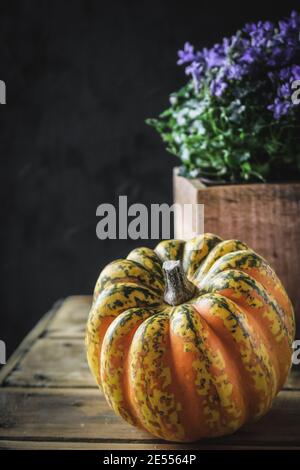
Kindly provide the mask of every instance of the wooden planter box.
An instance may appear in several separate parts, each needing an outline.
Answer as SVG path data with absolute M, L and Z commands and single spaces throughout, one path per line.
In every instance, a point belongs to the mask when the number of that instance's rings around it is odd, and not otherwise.
M 218 235 L 225 239 L 236 238 L 247 243 L 252 248 L 268 260 L 273 267 L 285 286 L 293 303 L 298 319 L 298 325 L 300 329 L 300 182 L 286 183 L 280 183 L 232 185 L 206 186 L 198 179 L 189 179 L 178 176 L 178 169 L 174 170 L 174 198 L 176 203 L 183 204 L 193 203 L 204 204 L 204 230 Z M 193 237 L 194 227 L 184 226 L 184 239 Z M 183 236 L 180 224 L 175 225 L 175 236 L 179 238 Z

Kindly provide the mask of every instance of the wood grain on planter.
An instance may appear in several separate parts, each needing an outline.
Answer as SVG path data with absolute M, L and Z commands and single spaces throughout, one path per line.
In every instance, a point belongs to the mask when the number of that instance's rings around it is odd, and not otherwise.
M 257 184 L 206 186 L 198 179 L 189 179 L 178 176 L 176 168 L 174 174 L 174 198 L 176 203 L 183 204 L 204 204 L 204 231 L 215 233 L 225 239 L 239 239 L 245 242 L 253 249 L 268 260 L 285 286 L 294 306 L 297 316 L 297 324 L 300 331 L 300 298 L 299 294 L 300 272 L 300 182 L 273 184 Z M 185 238 L 193 237 L 194 227 L 185 225 Z M 175 236 L 181 239 L 182 235 L 181 225 L 177 224 L 175 231 Z

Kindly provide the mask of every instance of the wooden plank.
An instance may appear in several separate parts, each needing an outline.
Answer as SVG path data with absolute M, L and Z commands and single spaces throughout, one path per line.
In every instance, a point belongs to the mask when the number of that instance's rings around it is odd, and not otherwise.
M 83 339 L 57 339 L 45 337 L 38 339 L 13 371 L 7 377 L 4 383 L 7 386 L 32 387 L 97 387 L 88 367 Z
M 58 310 L 55 316 L 48 326 L 47 330 L 45 334 L 50 337 L 75 338 L 84 338 L 86 323 L 92 300 L 92 296 L 71 296 L 66 299 Z
M 29 351 L 23 357 L 18 365 L 7 377 L 5 381 L 5 386 L 42 387 L 88 387 L 97 388 L 87 365 L 85 348 L 83 338 L 66 338 L 48 337 L 48 336 L 39 339 L 34 343 Z M 300 389 L 300 373 L 299 368 L 292 372 L 285 387 L 287 389 Z M 64 303 L 60 310 L 64 312 Z M 82 305 L 81 300 L 78 300 L 79 305 Z M 57 317 L 55 316 L 52 323 L 55 322 Z M 68 305 L 69 300 L 65 301 Z M 71 302 L 74 304 L 75 299 Z
M 0 437 L 13 439 L 58 440 L 93 440 L 97 441 L 118 439 L 126 441 L 132 439 L 152 439 L 152 437 L 128 425 L 116 416 L 108 406 L 103 396 L 98 389 L 58 389 L 49 389 L 45 390 L 39 389 L 3 388 L 0 392 Z
M 56 312 L 62 303 L 62 300 L 57 301 L 49 312 L 45 314 L 37 324 L 34 329 L 29 332 L 29 333 L 24 339 L 16 350 L 12 355 L 5 366 L 0 370 L 0 386 L 3 385 L 6 378 L 14 368 L 15 368 L 22 358 L 28 351 L 37 338 L 41 336 L 45 330 L 48 324 L 55 315 Z
M 57 307 L 44 317 L 38 325 L 29 335 L 15 354 L 12 362 L 6 366 L 2 381 L 7 386 L 0 389 L 0 448 L 41 449 L 75 448 L 82 449 L 167 449 L 213 449 L 264 448 L 300 448 L 300 406 L 300 374 L 299 368 L 293 371 L 285 387 L 286 391 L 281 392 L 270 413 L 259 422 L 246 426 L 234 435 L 217 439 L 205 440 L 195 444 L 179 444 L 165 443 L 148 434 L 128 425 L 111 411 L 100 391 L 96 388 L 86 362 L 83 338 L 83 329 L 90 304 L 91 298 L 87 296 L 69 297 L 57 310 Z M 73 329 L 66 326 L 73 319 L 75 324 Z M 74 310 L 78 310 L 75 317 L 71 317 Z
M 109 449 L 112 443 L 119 444 L 127 442 L 155 444 L 161 444 L 161 441 L 146 433 L 128 425 L 122 420 L 115 416 L 106 403 L 104 397 L 96 390 L 60 389 L 62 390 L 50 389 L 46 390 L 36 389 L 3 388 L 0 394 L 0 438 L 5 441 L 9 440 L 40 441 L 91 442 L 98 443 L 105 442 Z M 299 405 L 300 391 L 283 391 L 276 400 L 271 411 L 257 423 L 248 424 L 236 433 L 230 436 L 215 439 L 203 440 L 194 445 L 199 449 L 207 447 L 226 446 L 282 447 L 287 448 L 296 447 L 300 449 L 300 409 Z
M 7 377 L 4 384 L 8 386 L 39 387 L 78 387 L 97 388 L 87 365 L 84 341 L 83 339 L 68 339 L 50 338 L 46 337 L 37 340 L 29 351 L 24 356 L 18 365 Z M 300 389 L 300 372 L 299 368 L 292 371 L 284 388 L 293 390 Z
M 87 365 L 85 348 L 83 339 L 68 339 L 50 338 L 46 337 L 37 340 L 30 350 L 24 356 L 18 365 L 7 377 L 4 383 L 6 386 L 35 387 L 77 387 L 96 388 L 96 385 Z M 288 380 L 284 388 L 293 390 L 300 389 L 300 370 L 298 369 L 291 372 Z
M 131 451 L 147 450 L 151 451 L 170 450 L 178 451 L 187 450 L 195 450 L 199 449 L 199 443 L 194 444 L 162 443 L 139 443 L 131 442 L 121 443 L 99 442 L 74 442 L 46 441 L 42 442 L 38 441 L 26 441 L 4 440 L 0 442 L 0 450 L 101 450 L 106 451 L 110 450 Z M 212 449 L 212 445 L 201 445 L 201 450 L 256 450 L 254 449 L 265 450 L 271 450 L 275 447 L 261 445 L 256 447 L 243 445 L 243 446 L 214 445 Z M 288 448 L 280 446 L 276 446 L 276 450 L 283 450 Z M 298 450 L 298 447 L 289 446 L 288 450 Z
M 73 450 L 128 450 L 132 451 L 137 450 L 187 450 L 191 448 L 191 445 L 169 444 L 153 444 L 145 443 L 141 444 L 137 443 L 114 443 L 102 442 L 98 443 L 82 442 L 83 443 L 75 442 L 49 442 L 27 441 L 13 441 L 8 440 L 4 441 L 0 441 L 0 450 Z

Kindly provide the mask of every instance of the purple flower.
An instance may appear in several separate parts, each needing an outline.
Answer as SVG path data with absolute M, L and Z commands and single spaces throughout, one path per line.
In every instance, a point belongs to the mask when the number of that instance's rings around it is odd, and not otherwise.
M 222 49 L 218 44 L 211 49 L 203 49 L 203 56 L 206 62 L 207 68 L 210 69 L 216 67 L 220 67 L 223 65 L 224 61 L 224 54 Z
M 263 26 L 266 31 L 271 31 L 271 33 L 274 29 L 274 24 L 272 22 L 268 21 L 266 21 Z
M 252 64 L 257 60 L 258 56 L 258 49 L 257 49 L 253 47 L 249 47 L 244 53 L 241 58 L 241 61 L 246 62 L 244 63 Z
M 228 85 L 225 81 L 219 80 L 214 80 L 211 82 L 210 89 L 211 93 L 215 96 L 217 97 L 221 97 L 223 93 L 226 89 Z
M 290 87 L 288 83 L 284 83 L 284 84 L 280 86 L 278 91 L 278 95 L 284 98 L 286 98 L 290 97 Z
M 283 81 L 287 81 L 288 80 L 290 75 L 290 71 L 289 68 L 284 68 L 280 70 L 278 75 L 279 79 L 279 80 Z M 269 76 L 273 81 L 276 80 L 276 73 L 275 75 L 272 71 L 269 75 Z
M 196 57 L 194 52 L 194 48 L 189 42 L 185 42 L 183 50 L 178 50 L 178 54 L 179 60 L 178 58 L 177 64 L 180 65 L 188 63 L 193 61 Z
M 192 78 L 195 84 L 196 89 L 198 89 L 200 82 L 200 78 L 202 74 L 203 70 L 203 65 L 196 61 L 193 61 L 186 67 L 185 72 L 187 75 L 191 75 Z
M 300 18 L 299 14 L 295 11 L 292 11 L 290 17 L 290 24 L 291 28 L 296 29 L 298 29 L 300 24 Z
M 268 76 L 271 82 L 276 88 L 276 95 L 274 101 L 274 103 L 268 106 L 268 109 L 273 112 L 275 119 L 279 119 L 289 113 L 293 109 L 295 105 L 293 104 L 291 99 L 293 90 L 292 89 L 293 82 L 298 79 L 300 79 L 300 66 L 294 64 L 289 67 L 285 67 L 277 72 L 270 72 Z
M 236 64 L 232 64 L 227 70 L 227 72 L 226 74 L 228 79 L 233 80 L 241 80 L 245 74 L 246 72 L 246 68 L 241 65 Z
M 282 117 L 288 114 L 289 111 L 292 106 L 292 103 L 287 101 L 282 101 L 278 98 L 275 98 L 274 104 L 272 104 L 268 106 L 268 110 L 272 111 L 275 119 L 278 120 Z
M 291 74 L 294 80 L 300 80 L 300 65 L 292 65 L 291 70 Z

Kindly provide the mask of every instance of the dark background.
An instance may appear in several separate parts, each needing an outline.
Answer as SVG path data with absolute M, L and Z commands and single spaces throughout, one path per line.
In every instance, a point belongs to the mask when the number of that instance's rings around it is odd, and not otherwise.
M 103 202 L 117 203 L 119 195 L 128 195 L 129 202 L 159 203 L 172 201 L 171 174 L 177 159 L 166 153 L 158 135 L 144 123 L 146 117 L 155 117 L 168 104 L 168 95 L 185 81 L 183 70 L 176 66 L 176 52 L 188 40 L 198 47 L 209 45 L 234 32 L 246 22 L 261 19 L 279 19 L 300 3 L 296 1 L 273 2 L 183 1 L 132 1 L 116 0 L 56 1 L 0 1 L 0 78 L 7 83 L 7 104 L 1 107 L 0 120 L 1 192 L 1 311 L 0 338 L 6 342 L 8 355 L 54 301 L 72 294 L 91 293 L 99 270 L 109 261 L 124 255 L 131 249 L 145 241 L 99 241 L 96 236 L 96 207 Z

